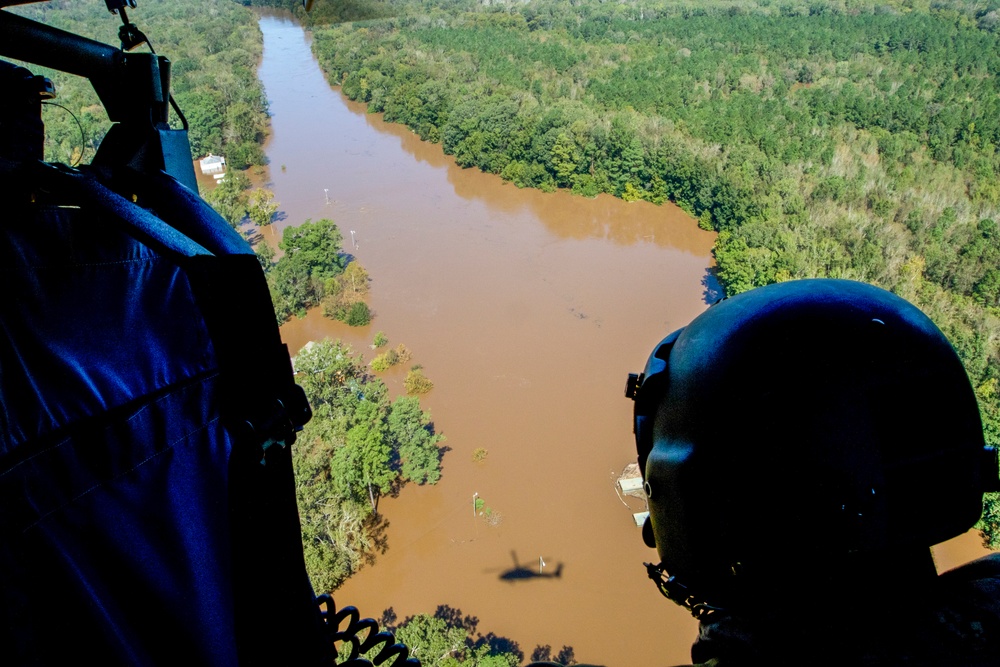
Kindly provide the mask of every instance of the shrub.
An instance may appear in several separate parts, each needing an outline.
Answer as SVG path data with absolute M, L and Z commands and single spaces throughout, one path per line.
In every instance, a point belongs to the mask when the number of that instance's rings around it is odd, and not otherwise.
M 475 449 L 472 453 L 472 458 L 473 462 L 482 462 L 487 458 L 488 454 L 488 450 L 484 448 L 480 447 Z
M 408 348 L 404 344 L 400 343 L 395 349 L 395 353 L 397 358 L 397 363 L 404 363 L 408 362 L 412 358 L 412 354 Z
M 322 314 L 326 317 L 340 321 L 345 321 L 348 313 L 347 309 L 338 303 L 335 297 L 331 296 L 327 296 L 320 302 Z
M 369 324 L 371 320 L 371 313 L 369 308 L 365 302 L 356 302 L 348 309 L 345 321 L 349 326 L 364 326 Z
M 381 354 L 372 359 L 370 365 L 373 371 L 378 372 L 382 372 L 389 369 L 391 366 L 385 354 Z
M 706 210 L 698 217 L 698 227 L 706 231 L 713 231 L 714 229 L 711 215 L 710 211 Z
M 424 374 L 422 369 L 417 368 L 410 371 L 404 381 L 404 386 L 406 393 L 410 395 L 423 394 L 428 392 L 434 387 L 433 382 L 428 379 Z
M 372 369 L 377 372 L 382 372 L 395 365 L 399 362 L 398 354 L 394 350 L 390 350 L 377 356 L 372 360 L 371 365 Z

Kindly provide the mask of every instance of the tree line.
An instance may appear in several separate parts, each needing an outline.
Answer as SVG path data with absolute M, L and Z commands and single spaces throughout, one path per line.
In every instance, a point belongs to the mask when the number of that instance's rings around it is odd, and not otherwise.
M 943 330 L 959 351 L 979 399 L 987 440 L 1000 445 L 1000 234 L 1000 3 L 831 1 L 623 2 L 540 0 L 524 3 L 394 2 L 395 17 L 325 26 L 312 18 L 313 47 L 331 83 L 391 121 L 405 123 L 423 139 L 440 143 L 459 165 L 496 173 L 522 187 L 565 188 L 589 197 L 605 191 L 627 200 L 673 201 L 718 234 L 715 249 L 718 279 L 729 295 L 782 280 L 822 276 L 853 279 L 880 285 L 919 305 Z M 1000 547 L 1000 506 L 992 496 L 982 528 L 988 545 Z

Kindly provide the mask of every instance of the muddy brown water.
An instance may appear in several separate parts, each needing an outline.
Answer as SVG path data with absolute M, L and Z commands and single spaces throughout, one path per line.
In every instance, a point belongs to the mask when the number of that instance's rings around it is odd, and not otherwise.
M 644 546 L 631 516 L 642 504 L 620 500 L 613 484 L 624 465 L 634 458 L 628 401 L 622 395 L 627 372 L 638 372 L 656 341 L 700 313 L 719 291 L 710 271 L 713 235 L 698 229 L 694 220 L 675 207 L 521 190 L 493 176 L 459 168 L 440 148 L 346 100 L 327 83 L 309 49 L 308 35 L 287 16 L 263 15 L 264 51 L 260 72 L 273 116 L 269 143 L 270 181 L 280 206 L 279 222 L 263 234 L 272 241 L 284 226 L 324 217 L 335 219 L 344 235 L 344 245 L 372 274 L 370 304 L 376 316 L 371 326 L 353 330 L 312 313 L 281 328 L 292 353 L 310 340 L 341 337 L 370 359 L 369 342 L 380 329 L 394 345 L 405 342 L 436 387 L 421 400 L 446 440 L 442 482 L 432 487 L 407 486 L 397 498 L 383 499 L 379 508 L 388 520 L 389 549 L 337 591 L 335 600 L 376 618 L 390 607 L 400 619 L 447 605 L 479 618 L 479 629 L 515 641 L 528 658 L 537 645 L 571 646 L 580 662 L 604 665 L 666 665 L 687 662 L 696 627 L 691 617 L 662 598 L 646 578 L 642 564 L 656 555 Z M 968 534 L 939 552 L 940 565 L 949 567 L 981 554 L 976 537 Z M 495 527 L 473 509 L 476 495 L 502 520 Z M 383 375 L 398 393 L 406 367 Z M 484 462 L 471 460 L 477 447 L 489 451 Z

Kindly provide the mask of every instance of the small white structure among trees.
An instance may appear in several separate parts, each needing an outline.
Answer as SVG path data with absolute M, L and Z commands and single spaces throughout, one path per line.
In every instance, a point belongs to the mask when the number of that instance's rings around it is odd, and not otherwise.
M 221 174 L 225 172 L 226 168 L 226 161 L 224 157 L 210 154 L 208 156 L 199 160 L 199 163 L 202 173 L 206 175 L 213 174 Z

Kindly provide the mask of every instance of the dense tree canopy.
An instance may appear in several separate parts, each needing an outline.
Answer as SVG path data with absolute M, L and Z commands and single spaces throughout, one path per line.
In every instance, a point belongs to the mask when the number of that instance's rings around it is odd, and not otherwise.
M 391 403 L 385 383 L 369 374 L 361 358 L 340 341 L 323 340 L 302 350 L 295 358 L 296 377 L 310 401 L 314 415 L 301 434 L 294 451 L 297 492 L 307 566 L 315 589 L 330 592 L 385 547 L 384 526 L 377 512 L 378 497 L 408 482 L 434 484 L 439 480 L 442 451 L 438 445 L 444 436 L 434 433 L 429 414 L 421 410 L 417 399 L 402 397 Z
M 367 271 L 355 260 L 349 261 L 349 257 L 342 251 L 342 234 L 334 222 L 328 219 L 322 219 L 315 222 L 309 220 L 298 226 L 286 227 L 278 247 L 285 252 L 277 262 L 273 262 L 273 253 L 266 251 L 262 254 L 259 249 L 267 243 L 259 244 L 258 255 L 264 268 L 279 323 L 283 323 L 293 314 L 303 315 L 309 308 L 320 305 L 325 316 L 342 321 L 351 326 L 364 326 L 370 323 L 372 314 L 364 300 L 368 292 L 369 277 Z M 251 193 L 249 215 L 254 216 L 254 194 Z M 266 194 L 256 196 L 269 205 L 270 200 Z
M 521 663 L 524 655 L 514 641 L 491 634 L 482 635 L 478 631 L 478 618 L 463 615 L 461 611 L 443 604 L 432 614 L 420 614 L 409 617 L 397 625 L 392 620 L 388 625 L 400 642 L 405 644 L 425 667 L 515 667 Z

